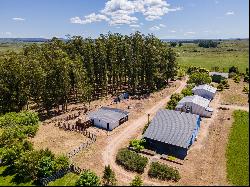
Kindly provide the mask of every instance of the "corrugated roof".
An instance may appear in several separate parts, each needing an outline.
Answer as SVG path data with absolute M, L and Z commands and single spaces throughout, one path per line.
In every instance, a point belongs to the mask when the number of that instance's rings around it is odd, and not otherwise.
M 209 72 L 209 76 L 218 75 L 219 75 L 223 77 L 228 78 L 229 73 L 228 75 L 228 73 L 214 72 Z
M 160 109 L 156 114 L 149 126 L 143 135 L 144 138 L 147 138 L 161 142 L 185 148 L 188 148 L 193 131 L 195 130 L 197 125 L 197 121 L 199 117 L 198 115 L 189 113 L 181 112 L 172 110 Z
M 207 84 L 202 84 L 204 85 L 195 86 L 192 90 L 192 91 L 199 90 L 201 89 L 206 90 L 212 93 L 215 93 L 217 89 L 218 88 L 215 88 Z
M 109 123 L 117 122 L 118 121 L 122 118 L 127 116 L 129 112 L 122 110 L 114 108 L 104 107 L 102 107 L 96 111 L 92 112 L 87 116 L 90 118 L 96 118 L 106 122 Z
M 178 108 L 186 103 L 191 102 L 201 106 L 205 108 L 207 108 L 210 102 L 210 100 L 209 100 L 197 95 L 192 95 L 194 96 L 187 96 L 181 99 L 178 103 L 177 108 Z

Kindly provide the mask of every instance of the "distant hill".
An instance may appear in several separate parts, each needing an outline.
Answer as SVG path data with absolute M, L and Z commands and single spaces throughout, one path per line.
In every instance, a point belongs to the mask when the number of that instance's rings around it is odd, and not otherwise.
M 30 42 L 45 42 L 49 40 L 50 39 L 40 38 L 0 38 L 0 43 L 15 43 Z

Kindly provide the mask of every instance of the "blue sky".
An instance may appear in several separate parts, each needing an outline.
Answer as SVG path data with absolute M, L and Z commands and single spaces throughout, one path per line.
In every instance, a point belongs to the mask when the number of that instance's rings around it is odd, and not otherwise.
M 94 37 L 110 32 L 118 32 L 122 34 L 129 34 L 137 30 L 145 34 L 152 33 L 161 38 L 181 39 L 198 38 L 249 38 L 249 0 L 105 0 L 11 0 L 0 0 L 0 37 L 41 37 L 50 38 L 54 36 L 59 37 L 65 37 L 66 34 L 75 35 L 81 35 L 85 37 Z

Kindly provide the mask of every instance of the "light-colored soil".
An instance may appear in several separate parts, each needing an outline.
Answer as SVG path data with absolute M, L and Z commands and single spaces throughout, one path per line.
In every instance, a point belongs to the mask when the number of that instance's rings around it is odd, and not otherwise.
M 48 148 L 54 153 L 58 155 L 61 154 L 66 154 L 73 149 L 77 147 L 82 143 L 87 141 L 87 137 L 79 133 L 70 131 L 65 131 L 51 124 L 47 124 L 43 125 L 40 125 L 39 129 L 35 137 L 31 139 L 31 143 L 32 141 L 35 149 L 43 149 Z
M 249 84 L 245 82 L 241 81 L 240 83 L 235 83 L 232 79 L 228 79 L 228 82 L 230 86 L 229 89 L 224 89 L 221 93 L 222 97 L 221 98 L 221 104 L 228 105 L 237 105 L 244 106 L 249 105 L 248 100 L 248 94 L 247 94 L 242 91 L 244 87 L 245 86 L 249 86 Z

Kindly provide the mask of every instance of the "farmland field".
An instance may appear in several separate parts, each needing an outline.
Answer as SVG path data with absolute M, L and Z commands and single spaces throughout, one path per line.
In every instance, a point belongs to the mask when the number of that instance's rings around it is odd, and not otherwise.
M 249 184 L 249 148 L 248 150 L 249 144 L 249 127 L 248 120 L 249 122 L 248 112 L 237 110 L 238 111 L 234 111 L 234 122 L 231 131 L 228 144 L 226 156 L 227 158 L 227 177 L 230 183 L 234 185 L 241 186 L 241 185 L 248 186 Z
M 212 70 L 213 67 L 218 66 L 222 72 L 223 71 L 228 72 L 229 67 L 233 66 L 238 66 L 240 72 L 245 72 L 246 67 L 248 67 L 249 61 L 249 45 L 248 40 L 234 40 L 232 41 L 222 41 L 218 46 L 218 48 L 204 48 L 198 47 L 198 44 L 188 43 L 184 43 L 183 46 L 179 47 L 178 46 L 174 48 L 178 55 L 178 61 L 181 67 L 185 68 L 191 65 L 203 67 Z

